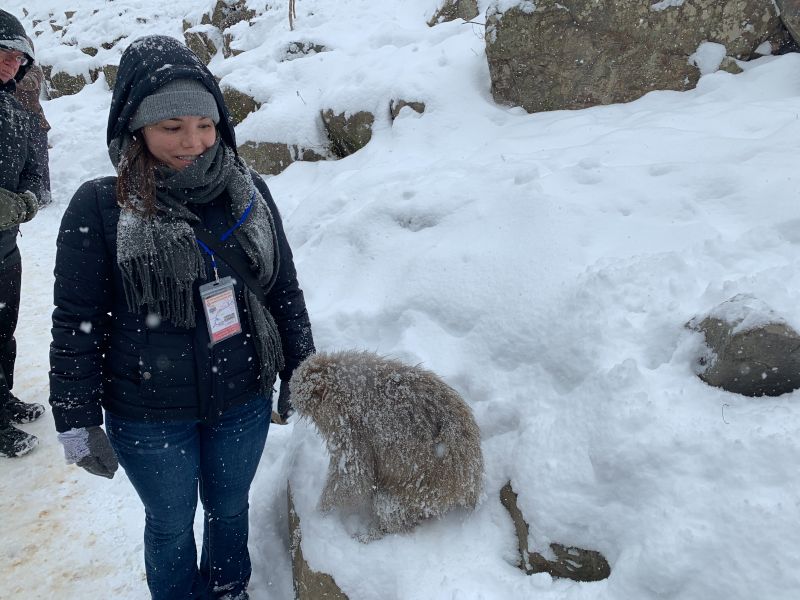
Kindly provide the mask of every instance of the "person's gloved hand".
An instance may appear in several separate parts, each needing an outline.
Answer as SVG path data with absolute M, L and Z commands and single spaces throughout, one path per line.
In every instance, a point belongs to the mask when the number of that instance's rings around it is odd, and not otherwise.
M 38 213 L 38 202 L 35 194 L 27 190 L 20 193 L 11 192 L 3 188 L 0 188 L 0 229 L 6 229 L 31 220 Z
M 92 474 L 112 479 L 118 467 L 118 461 L 115 453 L 104 431 L 98 426 L 91 426 L 87 428 L 77 428 L 58 434 L 58 438 L 64 447 L 64 451 L 67 464 L 76 464 Z
M 272 422 L 278 424 L 286 424 L 287 420 L 294 412 L 294 410 L 291 404 L 291 395 L 288 381 L 281 381 L 276 410 L 273 411 L 272 418 Z

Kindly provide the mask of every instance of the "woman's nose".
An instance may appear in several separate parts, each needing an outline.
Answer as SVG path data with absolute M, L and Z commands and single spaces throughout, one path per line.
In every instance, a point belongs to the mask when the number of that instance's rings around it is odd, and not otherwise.
M 199 142 L 200 136 L 198 132 L 189 131 L 184 134 L 181 139 L 181 145 L 185 148 L 191 148 L 197 146 Z

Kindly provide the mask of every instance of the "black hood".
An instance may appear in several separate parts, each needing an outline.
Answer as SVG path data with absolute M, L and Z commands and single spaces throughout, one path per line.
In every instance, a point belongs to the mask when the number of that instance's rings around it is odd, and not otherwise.
M 221 139 L 236 152 L 236 146 L 234 129 L 220 89 L 213 75 L 192 51 L 182 43 L 171 37 L 155 35 L 135 39 L 126 49 L 122 55 L 113 92 L 107 127 L 107 144 L 127 133 L 128 124 L 143 99 L 168 82 L 177 79 L 194 79 L 200 81 L 214 96 L 219 110 L 220 120 L 217 126 Z
M 0 47 L 21 52 L 25 54 L 28 59 L 28 63 L 24 66 L 20 66 L 14 79 L 20 82 L 33 64 L 35 59 L 32 45 L 20 21 L 12 14 L 4 10 L 0 9 Z

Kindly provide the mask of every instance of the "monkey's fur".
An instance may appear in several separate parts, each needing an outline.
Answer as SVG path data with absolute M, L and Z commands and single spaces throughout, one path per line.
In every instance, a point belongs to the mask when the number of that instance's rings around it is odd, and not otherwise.
M 483 468 L 479 429 L 468 406 L 459 395 L 432 372 L 367 352 L 342 351 L 310 355 L 294 372 L 290 385 L 292 403 L 300 415 L 312 421 L 325 440 L 330 457 L 326 484 L 320 499 L 320 510 L 339 508 L 367 512 L 371 522 L 367 534 L 357 536 L 364 541 L 376 539 L 386 534 L 411 530 L 422 519 L 440 516 L 453 507 L 474 508 L 481 492 Z

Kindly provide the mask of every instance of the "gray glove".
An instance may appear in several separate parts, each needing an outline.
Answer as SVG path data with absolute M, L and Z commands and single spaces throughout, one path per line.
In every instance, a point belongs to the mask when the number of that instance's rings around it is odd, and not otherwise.
M 31 220 L 38 213 L 38 202 L 35 194 L 27 190 L 20 193 L 11 192 L 3 188 L 0 188 L 0 230 L 9 228 Z
M 91 427 L 74 429 L 58 434 L 58 438 L 64 447 L 65 457 L 68 464 L 76 464 L 92 474 L 112 479 L 118 467 L 118 461 L 115 453 L 104 431 L 98 426 L 89 426 Z
M 281 381 L 280 389 L 277 404 L 276 410 L 273 410 L 272 417 L 272 422 L 281 425 L 286 424 L 287 420 L 294 412 L 291 402 L 291 394 L 288 381 Z

